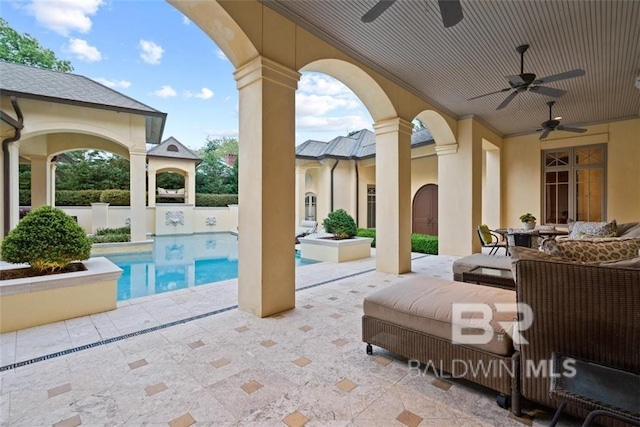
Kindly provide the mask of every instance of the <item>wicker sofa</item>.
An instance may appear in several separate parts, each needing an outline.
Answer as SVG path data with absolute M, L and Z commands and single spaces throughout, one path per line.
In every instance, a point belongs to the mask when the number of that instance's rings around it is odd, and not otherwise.
M 556 409 L 559 403 L 550 398 L 550 377 L 531 375 L 531 368 L 551 359 L 554 352 L 635 373 L 640 375 L 640 269 L 599 265 L 583 265 L 575 263 L 526 260 L 516 262 L 517 284 L 516 288 L 517 302 L 530 305 L 534 316 L 532 326 L 520 333 L 529 343 L 519 347 L 520 359 L 519 390 L 524 398 Z M 581 417 L 586 416 L 585 408 L 570 404 L 566 411 Z
M 640 269 L 605 264 L 598 266 L 565 261 L 555 261 L 548 255 L 544 261 L 516 256 L 514 262 L 516 277 L 516 291 L 498 290 L 494 288 L 420 276 L 413 277 L 377 292 L 365 298 L 362 322 L 362 335 L 370 355 L 373 344 L 408 358 L 439 366 L 445 372 L 451 372 L 453 359 L 464 360 L 487 365 L 491 363 L 508 364 L 514 368 L 513 375 L 488 376 L 466 375 L 462 377 L 499 392 L 498 405 L 506 407 L 510 396 L 512 413 L 520 415 L 520 397 L 555 409 L 560 404 L 550 398 L 550 379 L 548 375 L 532 375 L 532 369 L 549 363 L 554 352 L 640 374 Z M 510 300 L 528 304 L 533 312 L 533 325 L 520 333 L 529 344 L 516 346 L 509 352 L 475 346 L 453 344 L 451 340 L 425 326 L 425 321 L 439 321 L 450 328 L 451 319 L 446 317 L 447 306 L 454 302 L 468 301 L 464 293 L 481 294 L 481 297 L 469 299 L 478 302 L 502 302 Z M 570 402 L 565 412 L 584 417 L 588 411 Z M 496 334 L 506 332 L 495 329 Z

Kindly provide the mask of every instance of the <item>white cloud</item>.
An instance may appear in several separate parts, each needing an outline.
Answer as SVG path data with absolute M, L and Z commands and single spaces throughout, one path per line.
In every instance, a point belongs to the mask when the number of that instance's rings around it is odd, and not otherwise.
M 238 130 L 231 130 L 227 129 L 229 130 L 208 130 L 206 131 L 207 135 L 213 138 L 218 138 L 233 137 L 237 138 L 238 136 Z
M 371 129 L 372 119 L 359 98 L 346 86 L 339 81 L 329 76 L 318 73 L 303 73 L 296 94 L 296 127 L 297 131 L 308 133 L 321 133 L 325 135 L 327 140 L 339 135 L 345 135 L 350 131 L 359 130 L 364 128 Z
M 363 129 L 372 129 L 372 125 L 371 121 L 360 115 L 348 115 L 344 116 L 329 117 L 311 116 L 298 116 L 296 119 L 296 127 L 298 131 L 311 132 L 331 132 L 330 138 L 341 135 L 346 135 L 346 132 Z
M 217 58 L 221 60 L 228 61 L 228 59 L 225 53 L 219 48 L 216 49 L 216 54 Z
M 89 45 L 87 41 L 82 39 L 71 38 L 68 45 L 66 49 L 77 58 L 83 61 L 90 62 L 94 62 L 102 60 L 102 55 L 100 51 L 94 46 Z
M 164 85 L 159 89 L 155 91 L 154 90 L 154 95 L 161 98 L 169 98 L 177 96 L 177 92 L 169 85 Z
M 183 15 L 182 20 L 183 24 L 185 25 L 189 25 L 191 24 L 191 20 L 188 17 L 184 16 Z
M 196 93 L 195 93 L 188 91 L 184 95 L 188 98 L 194 97 L 206 100 L 211 98 L 214 96 L 214 92 L 210 89 L 205 87 L 203 87 L 200 92 Z
M 90 16 L 95 14 L 100 6 L 103 4 L 103 0 L 30 0 L 26 8 L 29 13 L 34 16 L 37 22 L 44 27 L 52 30 L 64 36 L 68 36 L 72 32 L 88 33 L 92 26 L 92 22 Z
M 125 89 L 130 87 L 131 86 L 131 82 L 124 80 L 111 80 L 101 77 L 97 77 L 99 78 L 93 78 L 93 80 L 106 86 L 112 88 L 123 88 Z
M 163 48 L 152 41 L 144 40 L 141 39 L 139 43 L 139 47 L 141 50 L 140 56 L 142 60 L 150 64 L 159 64 L 161 59 L 164 52 Z

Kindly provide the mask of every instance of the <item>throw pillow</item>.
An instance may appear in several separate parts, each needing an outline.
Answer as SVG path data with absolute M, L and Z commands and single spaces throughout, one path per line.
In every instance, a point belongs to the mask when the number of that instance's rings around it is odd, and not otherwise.
M 481 239 L 485 245 L 488 245 L 492 243 L 493 239 L 493 237 L 488 226 L 484 224 L 479 226 L 480 235 Z
M 615 219 L 609 222 L 595 222 L 577 221 L 569 224 L 570 231 L 569 238 L 574 239 L 578 239 L 581 233 L 588 234 L 599 237 L 604 237 L 613 233 L 617 233 L 617 224 Z
M 634 258 L 638 256 L 640 249 L 640 239 L 605 239 L 583 240 L 549 240 L 544 241 L 541 247 L 544 252 L 552 256 L 563 258 L 567 260 L 589 263 L 612 261 Z
M 517 282 L 516 271 L 516 265 L 518 261 L 523 260 L 551 261 L 562 262 L 568 262 L 565 259 L 548 254 L 539 250 L 526 247 L 519 246 L 510 247 L 511 261 L 511 269 L 514 280 Z

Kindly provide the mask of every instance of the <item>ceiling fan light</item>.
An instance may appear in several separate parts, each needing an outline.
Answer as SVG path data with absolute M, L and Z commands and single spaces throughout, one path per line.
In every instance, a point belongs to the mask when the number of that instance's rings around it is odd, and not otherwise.
M 554 117 L 554 120 L 562 120 L 563 117 L 561 116 L 556 116 L 558 117 Z

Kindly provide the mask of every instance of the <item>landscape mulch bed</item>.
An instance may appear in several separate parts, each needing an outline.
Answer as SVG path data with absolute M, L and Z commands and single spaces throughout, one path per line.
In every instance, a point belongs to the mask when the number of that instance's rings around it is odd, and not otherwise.
M 7 280 L 40 276 L 83 271 L 87 270 L 83 263 L 76 262 L 70 264 L 65 268 L 52 273 L 41 273 L 29 267 L 5 270 L 0 270 L 0 280 Z

